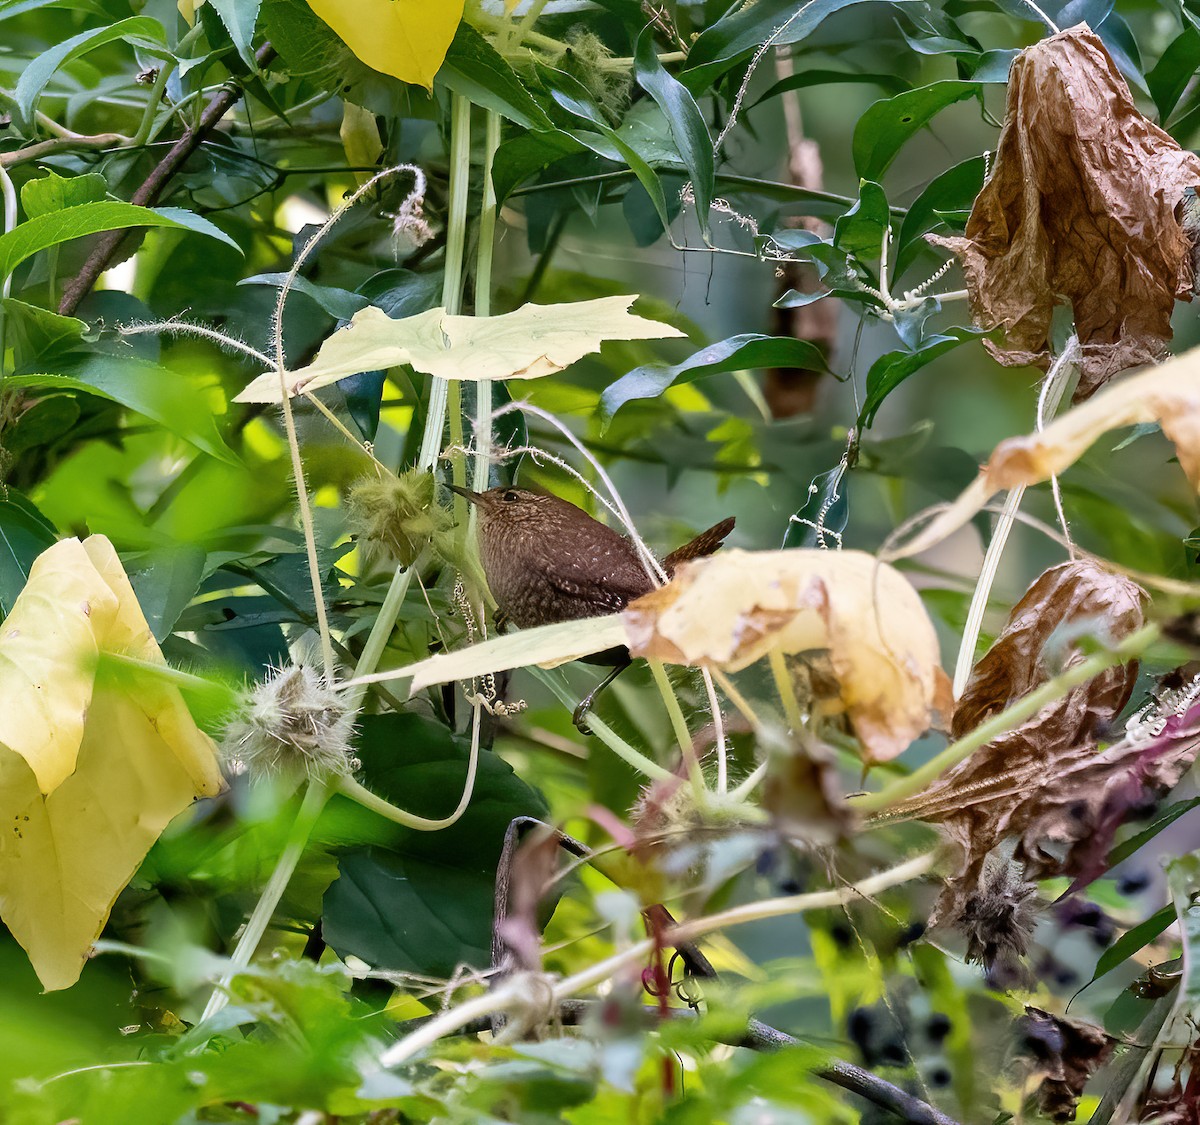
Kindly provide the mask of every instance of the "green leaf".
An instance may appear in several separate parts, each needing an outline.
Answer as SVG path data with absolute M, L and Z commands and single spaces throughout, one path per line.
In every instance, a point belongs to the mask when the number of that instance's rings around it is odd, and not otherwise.
M 768 41 L 775 46 L 790 45 L 804 40 L 830 15 L 871 0 L 814 0 L 802 5 L 793 0 L 758 0 L 758 3 L 742 5 L 707 28 L 694 42 L 688 56 L 688 68 L 681 77 L 694 94 L 706 89 L 738 60 Z M 894 0 L 893 6 L 900 7 L 905 0 Z
M 1177 802 L 1172 805 L 1148 827 L 1135 835 L 1113 847 L 1108 855 L 1105 866 L 1110 869 L 1134 854 L 1166 828 L 1188 812 L 1200 805 L 1200 797 Z
M 1183 968 L 1183 981 L 1176 1000 L 1176 1012 L 1182 1006 L 1194 1012 L 1200 1004 L 1200 851 L 1171 861 L 1166 868 L 1168 887 L 1172 897 L 1172 903 L 1182 940 Z
M 519 816 L 545 817 L 547 807 L 539 794 L 519 779 L 500 757 L 481 750 L 473 798 L 458 823 L 432 834 L 408 830 L 371 815 L 374 837 L 387 846 L 359 847 L 340 856 L 338 878 L 325 894 L 323 913 L 323 936 L 340 955 L 354 954 L 376 967 L 450 977 L 461 963 L 482 969 L 489 966 L 495 875 L 504 835 L 511 821 Z M 372 791 L 407 810 L 428 817 L 442 817 L 451 812 L 463 789 L 470 744 L 438 723 L 410 712 L 363 717 L 356 753 L 363 765 L 362 781 Z M 352 836 L 366 814 L 345 799 L 336 799 L 323 822 L 325 834 Z
M 868 180 L 879 180 L 905 143 L 945 107 L 968 98 L 981 96 L 981 83 L 956 80 L 947 80 L 918 88 L 872 104 L 859 119 L 855 127 L 852 148 L 854 163 L 859 177 Z
M 846 470 L 845 464 L 840 464 L 833 469 L 814 478 L 809 487 L 809 498 L 803 506 L 790 517 L 782 545 L 783 549 L 808 548 L 840 549 L 842 545 L 841 536 L 847 526 L 849 517 L 849 501 L 843 487 Z
M 176 543 L 124 559 L 127 574 L 154 637 L 160 644 L 171 634 L 180 616 L 194 597 L 204 576 L 207 553 L 200 547 L 185 543 Z
M 1197 60 L 1200 56 L 1200 30 L 1189 24 L 1166 48 L 1155 65 L 1146 76 L 1146 83 L 1158 111 L 1160 121 L 1165 123 L 1197 71 Z
M 837 84 L 867 84 L 879 86 L 895 95 L 911 88 L 911 83 L 897 75 L 882 73 L 853 72 L 806 68 L 776 82 L 748 108 L 752 108 L 783 93 L 815 86 L 825 87 Z
M 853 207 L 836 221 L 833 243 L 841 251 L 872 260 L 879 259 L 884 236 L 890 226 L 890 212 L 886 195 L 878 183 L 863 181 L 860 185 L 860 197 Z
M 605 389 L 600 398 L 600 415 L 607 423 L 626 402 L 657 397 L 675 383 L 686 383 L 715 374 L 756 368 L 791 367 L 828 372 L 828 366 L 820 349 L 810 342 L 787 337 L 773 337 L 754 333 L 734 336 L 708 346 L 695 353 L 688 359 L 676 365 L 648 365 L 633 369 Z
M 941 214 L 947 212 L 969 210 L 982 187 L 987 163 L 984 157 L 977 156 L 957 164 L 934 178 L 911 205 L 902 222 L 896 241 L 895 276 L 899 277 L 909 268 L 926 245 L 922 235 L 944 224 Z
M 7 377 L 6 385 L 21 387 L 38 387 L 85 391 L 121 404 L 155 421 L 204 452 L 233 466 L 241 463 L 219 434 L 207 397 L 182 376 L 154 363 L 143 360 L 132 354 L 120 356 L 98 352 L 58 367 L 55 372 L 19 373 Z
M 530 92 L 530 84 L 520 78 L 509 64 L 482 35 L 464 20 L 459 26 L 437 77 L 438 82 L 453 92 L 468 98 L 472 103 L 491 110 L 525 129 L 548 133 L 556 129 L 547 113 Z
M 1125 933 L 1105 951 L 1098 960 L 1091 981 L 1097 980 L 1124 963 L 1137 952 L 1155 939 L 1175 921 L 1175 906 L 1168 904 L 1149 918 Z
M 39 554 L 57 541 L 57 532 L 54 527 L 29 499 L 10 486 L 0 500 L 0 613 L 7 616 L 27 580 L 30 567 Z
M 594 127 L 598 132 L 580 129 L 567 129 L 568 134 L 591 151 L 617 163 L 626 165 L 636 176 L 649 195 L 665 229 L 670 227 L 670 219 L 661 182 L 649 164 L 624 140 L 611 128 L 600 110 L 591 100 L 589 92 L 574 76 L 562 71 L 547 67 L 542 69 L 552 82 L 550 93 L 555 102 L 574 116 Z
M 947 334 L 930 336 L 915 350 L 897 350 L 886 353 L 873 363 L 868 373 L 866 383 L 866 398 L 857 423 L 861 429 L 871 425 L 879 408 L 890 393 L 902 382 L 935 359 L 969 341 L 987 334 L 973 329 L 952 328 Z
M 72 177 L 62 177 L 49 170 L 45 175 L 26 182 L 21 189 L 21 204 L 27 218 L 86 203 L 99 202 L 105 198 L 107 189 L 105 177 L 98 173 L 87 173 Z
M 258 70 L 252 43 L 262 0 L 208 0 L 209 4 L 219 17 L 226 29 L 243 62 L 253 72 Z
M 136 40 L 165 52 L 165 37 L 162 26 L 156 20 L 146 17 L 135 16 L 82 32 L 53 46 L 36 57 L 23 70 L 14 90 L 13 102 L 17 120 L 22 129 L 27 130 L 31 127 L 35 108 L 42 91 L 58 69 L 67 62 L 98 47 L 116 40 Z
M 18 419 L 4 434 L 4 446 L 15 459 L 27 450 L 51 444 L 60 438 L 70 435 L 71 428 L 79 418 L 81 413 L 79 403 L 73 395 L 52 395 L 35 402 L 25 408 Z
M 0 298 L 0 305 L 7 316 L 17 357 L 17 366 L 28 366 L 45 357 L 74 349 L 79 345 L 88 326 L 77 318 L 64 316 L 14 298 Z
M 652 29 L 648 27 L 638 38 L 635 55 L 635 76 L 639 85 L 649 93 L 665 115 L 673 138 L 691 178 L 697 216 L 703 236 L 707 239 L 709 235 L 709 214 L 715 190 L 714 180 L 715 172 L 713 142 L 698 106 L 688 89 L 666 71 L 658 57 Z
M 142 226 L 188 229 L 217 238 L 236 248 L 236 244 L 209 221 L 189 211 L 176 208 L 150 209 L 119 201 L 106 201 L 79 204 L 32 218 L 0 236 L 0 279 L 10 276 L 20 263 L 38 252 L 74 239 L 107 231 Z

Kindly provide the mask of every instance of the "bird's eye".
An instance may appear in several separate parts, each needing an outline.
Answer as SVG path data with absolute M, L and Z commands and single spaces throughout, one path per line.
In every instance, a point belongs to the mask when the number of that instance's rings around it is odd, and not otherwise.
M 503 492 L 502 499 L 506 502 L 515 502 L 519 500 L 519 493 L 515 490 L 510 489 Z

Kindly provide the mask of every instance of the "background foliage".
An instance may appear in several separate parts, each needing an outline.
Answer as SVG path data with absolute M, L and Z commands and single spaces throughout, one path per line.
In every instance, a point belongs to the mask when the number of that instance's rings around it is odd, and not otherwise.
M 0 160 L 12 186 L 0 248 L 0 467 L 0 607 L 9 612 L 38 553 L 63 536 L 103 533 L 115 544 L 166 659 L 219 687 L 187 696 L 202 726 L 219 734 L 232 687 L 315 651 L 316 614 L 286 442 L 274 407 L 232 401 L 264 365 L 174 324 L 202 325 L 269 354 L 275 298 L 298 253 L 347 193 L 384 167 L 415 164 L 429 177 L 420 218 L 405 208 L 413 177 L 385 179 L 335 226 L 302 268 L 282 321 L 282 347 L 293 369 L 367 304 L 399 319 L 441 305 L 478 313 L 637 292 L 639 314 L 680 328 L 685 340 L 614 342 L 551 378 L 490 386 L 494 406 L 522 400 L 560 421 L 608 470 L 647 540 L 664 551 L 732 512 L 740 547 L 842 546 L 874 551 L 911 516 L 962 491 L 997 440 L 1033 429 L 1040 372 L 999 367 L 985 352 L 954 272 L 922 288 L 947 258 L 921 236 L 961 231 L 996 148 L 1011 58 L 1055 26 L 1087 22 L 1101 37 L 1143 110 L 1188 148 L 1200 129 L 1200 10 L 1190 3 L 1076 0 L 1039 10 L 1018 0 L 637 3 L 633 0 L 492 5 L 339 5 L 293 0 L 0 0 Z M 647 779 L 569 720 L 592 672 L 577 665 L 547 674 L 517 671 L 508 692 L 528 709 L 487 723 L 473 801 L 456 825 L 432 834 L 401 827 L 339 794 L 323 808 L 253 968 L 234 980 L 230 1006 L 200 1022 L 212 985 L 287 841 L 302 801 L 293 783 L 233 776 L 229 791 L 174 822 L 115 905 L 98 955 L 72 990 L 43 995 L 20 947 L 0 939 L 0 1119 L 16 1123 L 307 1120 L 882 1122 L 888 1111 L 827 1081 L 837 1059 L 858 1064 L 958 1121 L 1042 1120 L 1027 1098 L 1066 1049 L 1016 1021 L 1025 1002 L 1073 1015 L 1144 1045 L 1194 993 L 1195 924 L 1196 856 L 1160 863 L 1200 845 L 1189 783 L 1124 826 L 1106 875 L 1042 914 L 1021 985 L 966 964 L 960 936 L 924 929 L 937 889 L 915 881 L 839 907 L 756 921 L 704 945 L 722 980 L 704 983 L 703 1015 L 647 1026 L 635 971 L 618 974 L 581 1035 L 499 1043 L 448 1037 L 417 1065 L 380 1070 L 380 1053 L 429 1011 L 477 992 L 491 958 L 493 888 L 505 830 L 516 816 L 547 819 L 594 848 L 627 841 Z M 797 847 L 773 819 L 709 833 L 618 876 L 579 866 L 543 913 L 545 968 L 574 975 L 643 936 L 638 910 L 659 901 L 688 917 L 857 879 L 935 846 L 930 826 L 912 821 L 852 835 L 835 846 Z M 1061 481 L 1076 543 L 1120 566 L 1184 581 L 1196 579 L 1196 500 L 1155 425 L 1098 443 Z M 320 577 L 341 664 L 353 668 L 392 581 L 394 563 L 367 550 L 346 498 L 372 460 L 300 399 L 295 414 L 315 519 Z M 415 815 L 444 817 L 469 768 L 471 708 L 452 685 L 413 698 L 371 693 L 354 739 L 363 785 Z M 402 367 L 361 373 L 321 394 L 339 421 L 395 472 L 419 464 L 435 380 Z M 424 557 L 379 664 L 396 668 L 469 641 L 452 567 Z M 985 519 L 909 567 L 952 663 L 989 526 Z M 673 727 L 649 671 L 639 665 L 602 698 L 597 715 L 642 753 L 674 770 Z M 980 652 L 1032 579 L 1063 556 L 1055 539 L 1018 525 L 995 585 Z M 598 474 L 544 416 L 500 415 L 495 438 L 553 453 L 593 483 Z M 1119 1051 L 1082 1098 L 1078 1120 L 1114 1121 L 1145 1055 Z M 586 488 L 547 457 L 530 454 L 494 465 L 491 481 L 545 488 L 594 509 Z M 734 1047 L 752 1015 L 800 1039 L 777 1053 Z M 1164 1054 L 1158 1085 L 1198 1103 L 1189 1051 Z M 734 720 L 729 730 L 735 783 L 766 750 Z M 922 764 L 943 742 L 933 734 L 870 780 L 874 788 Z M 710 721 L 702 685 L 685 671 L 674 677 L 695 731 Z M 769 669 L 738 680 L 754 704 L 784 719 Z M 448 446 L 470 440 L 474 389 L 451 402 Z M 1152 651 L 1129 709 L 1187 650 Z M 844 736 L 834 763 L 844 791 L 861 787 L 861 764 Z M 1192 308 L 1178 306 L 1174 351 L 1200 342 Z M 1023 510 L 1053 525 L 1050 490 L 1038 490 Z M 1175 1111 L 1149 1087 L 1137 1112 Z M 484 202 L 490 189 L 499 209 L 492 251 Z M 1048 904 L 1068 888 L 1062 877 L 1038 888 Z

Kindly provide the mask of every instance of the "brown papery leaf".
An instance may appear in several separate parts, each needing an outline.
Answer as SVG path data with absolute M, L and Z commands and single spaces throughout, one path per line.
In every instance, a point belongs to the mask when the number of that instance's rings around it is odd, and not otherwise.
M 1038 1112 L 1057 1122 L 1074 1121 L 1078 1101 L 1089 1079 L 1112 1054 L 1116 1041 L 1099 1027 L 1089 1023 L 1056 1015 L 1028 1005 L 1019 1025 L 1022 1038 L 1021 1052 L 1033 1061 L 1035 1071 L 1041 1073 L 1041 1082 L 1035 1095 Z
M 1121 775 L 1124 763 L 1096 754 L 1096 744 L 1127 701 L 1136 677 L 1136 664 L 1108 669 L 1050 704 L 1021 725 L 995 739 L 948 772 L 908 806 L 908 811 L 939 824 L 960 852 L 960 863 L 939 905 L 939 913 L 955 918 L 978 883 L 988 855 L 1008 837 L 1018 837 L 1016 858 L 1025 863 L 1027 874 L 1076 873 L 1090 862 L 1096 848 L 1108 850 L 1099 830 L 1108 775 Z M 1143 623 L 1141 588 L 1087 559 L 1057 565 L 1040 576 L 1013 610 L 998 641 L 976 666 L 953 718 L 952 734 L 959 738 L 1060 672 L 1087 658 L 1079 635 L 1097 633 L 1115 641 L 1137 630 Z M 1058 857 L 1043 846 L 1047 840 L 1066 849 L 1066 857 Z M 1087 785 L 1080 784 L 1080 769 L 1088 773 Z
M 1082 24 L 1036 43 L 1016 57 L 1010 73 L 1005 121 L 991 175 L 976 200 L 963 237 L 928 236 L 930 241 L 955 251 L 963 265 L 974 318 L 981 326 L 1005 328 L 1005 346 L 987 345 L 999 362 L 1011 366 L 1048 363 L 1048 337 L 1054 305 L 1070 302 L 1084 359 L 1075 401 L 1085 400 L 1117 372 L 1161 358 L 1172 335 L 1170 319 L 1176 298 L 1190 299 L 1193 277 L 1190 245 L 1177 214 L 1185 190 L 1200 183 L 1200 157 L 1186 151 L 1138 111 L 1127 85 L 1097 35 Z
M 1192 485 L 1200 491 L 1200 348 L 1194 348 L 1151 369 L 1124 379 L 1055 419 L 1041 431 L 1006 439 L 997 445 L 977 479 L 948 507 L 890 558 L 909 557 L 927 549 L 963 526 L 997 493 L 1021 485 L 1033 485 L 1065 471 L 1102 435 L 1117 428 L 1143 423 L 1158 423 L 1174 445 L 1179 462 Z
M 937 635 L 915 589 L 899 572 L 862 551 L 794 550 L 766 552 L 731 550 L 681 566 L 669 584 L 631 603 L 622 615 L 630 652 L 636 657 L 738 671 L 770 653 L 819 655 L 828 662 L 830 691 L 821 693 L 826 711 L 844 711 L 869 761 L 884 761 L 898 755 L 930 726 L 935 713 L 949 713 L 948 683 L 940 665 Z

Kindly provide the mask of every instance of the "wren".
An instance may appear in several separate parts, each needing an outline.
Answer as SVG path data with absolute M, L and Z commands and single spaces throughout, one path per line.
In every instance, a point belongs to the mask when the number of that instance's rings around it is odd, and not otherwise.
M 502 621 L 526 628 L 620 612 L 633 600 L 656 588 L 632 541 L 560 497 L 504 486 L 479 493 L 451 484 L 449 488 L 474 504 L 478 513 L 478 533 L 481 562 Z M 669 578 L 679 563 L 713 554 L 736 525 L 730 516 L 664 557 L 661 565 Z M 614 666 L 614 670 L 583 700 L 573 715 L 576 727 L 588 734 L 583 718 L 599 694 L 632 661 L 627 648 L 620 646 L 583 658 L 588 663 Z

